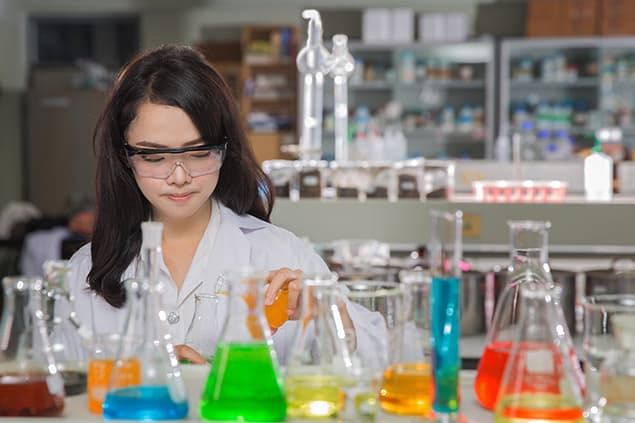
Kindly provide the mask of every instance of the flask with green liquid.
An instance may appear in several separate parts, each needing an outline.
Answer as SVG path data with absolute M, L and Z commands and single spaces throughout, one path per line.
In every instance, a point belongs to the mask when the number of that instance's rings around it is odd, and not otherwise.
M 229 312 L 216 347 L 211 369 L 203 393 L 199 410 L 203 420 L 228 421 L 274 422 L 285 420 L 287 407 L 283 385 L 277 358 L 272 346 L 271 333 L 264 314 L 263 304 L 264 274 L 247 268 L 226 273 L 225 278 L 228 282 L 230 299 Z

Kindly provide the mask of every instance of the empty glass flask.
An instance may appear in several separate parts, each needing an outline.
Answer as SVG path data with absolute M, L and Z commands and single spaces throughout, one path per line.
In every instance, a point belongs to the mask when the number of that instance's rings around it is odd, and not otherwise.
M 224 279 L 229 290 L 229 311 L 220 336 L 199 407 L 200 415 L 204 420 L 268 422 L 285 420 L 287 407 L 280 370 L 269 327 L 264 314 L 264 279 L 267 274 L 248 268 L 224 273 Z
M 3 314 L 0 323 L 0 416 L 24 416 L 53 417 L 61 415 L 64 408 L 64 382 L 56 364 L 48 335 L 47 313 L 45 313 L 43 283 L 41 278 L 21 276 L 9 276 L 3 278 L 4 300 Z
M 195 294 L 195 306 L 194 317 L 186 333 L 185 344 L 191 347 L 204 357 L 210 364 L 213 360 L 220 332 L 218 321 L 218 307 L 219 297 L 215 294 L 203 293 Z

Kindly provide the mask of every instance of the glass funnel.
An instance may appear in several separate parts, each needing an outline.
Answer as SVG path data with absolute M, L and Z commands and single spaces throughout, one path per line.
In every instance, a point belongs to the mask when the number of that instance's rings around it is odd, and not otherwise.
M 518 324 L 518 305 L 521 286 L 529 282 L 533 282 L 549 287 L 554 286 L 548 262 L 548 230 L 550 226 L 550 222 L 534 221 L 508 221 L 511 248 L 510 251 L 510 264 L 507 269 L 507 283 L 502 293 L 496 302 L 494 316 L 487 335 L 485 350 L 479 362 L 474 387 L 474 391 L 477 399 L 483 407 L 493 410 L 495 406 L 500 384 Z
M 44 305 L 43 281 L 39 278 L 22 276 L 10 276 L 3 278 L 4 300 L 2 319 L 0 323 L 0 416 L 22 416 L 53 417 L 61 415 L 64 408 L 64 382 L 58 370 L 49 340 Z
M 151 420 L 182 419 L 189 413 L 185 386 L 168 327 L 167 315 L 162 300 L 166 285 L 158 279 L 158 262 L 161 252 L 161 241 L 163 225 L 158 222 L 142 222 L 142 252 L 148 259 L 143 264 L 143 278 L 125 280 L 127 316 L 125 327 L 119 342 L 116 359 L 111 372 L 108 391 L 102 405 L 104 419 Z
M 540 282 L 526 281 L 520 291 L 518 324 L 513 337 L 511 351 L 507 360 L 495 408 L 495 422 L 500 423 L 543 422 L 583 423 L 583 388 L 580 384 L 579 373 L 579 363 L 571 346 L 571 342 L 561 310 L 554 297 L 554 290 Z
M 274 350 L 269 327 L 264 314 L 264 290 L 266 273 L 246 268 L 228 272 L 223 275 L 229 289 L 229 312 L 224 324 L 204 390 L 199 409 L 201 417 L 206 420 L 227 421 L 245 421 L 260 422 L 281 421 L 285 419 L 287 407 L 277 357 Z
M 459 420 L 459 383 L 460 359 L 459 348 L 460 326 L 460 288 L 462 249 L 462 219 L 463 215 L 461 211 L 449 212 L 430 210 L 431 221 L 429 249 L 432 278 L 430 303 L 433 376 L 435 389 L 432 407 L 437 420 L 447 422 Z
M 304 280 L 302 295 L 301 314 L 298 331 L 293 343 L 286 370 L 286 387 L 288 406 L 287 415 L 292 419 L 327 419 L 336 417 L 343 406 L 343 398 L 341 394 L 344 387 L 352 384 L 352 362 L 347 341 L 355 342 L 353 336 L 347 337 L 340 309 L 346 305 L 333 275 L 309 276 Z M 354 350 L 354 344 L 349 348 Z

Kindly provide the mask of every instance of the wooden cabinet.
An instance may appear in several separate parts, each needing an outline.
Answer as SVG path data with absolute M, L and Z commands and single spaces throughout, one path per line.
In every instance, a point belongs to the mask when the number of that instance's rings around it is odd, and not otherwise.
M 249 138 L 259 161 L 281 158 L 280 147 L 283 145 L 296 143 L 298 102 L 297 97 L 297 70 L 295 62 L 297 51 L 297 31 L 296 27 L 278 26 L 250 26 L 243 28 L 241 41 L 242 51 L 240 108 L 245 120 Z

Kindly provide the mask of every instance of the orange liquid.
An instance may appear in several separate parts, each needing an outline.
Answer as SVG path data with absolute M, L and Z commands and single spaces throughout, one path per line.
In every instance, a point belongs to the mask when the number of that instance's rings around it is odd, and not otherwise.
M 404 363 L 389 366 L 384 373 L 384 378 L 380 392 L 379 397 L 381 408 L 386 412 L 403 415 L 421 415 L 426 416 L 430 414 L 434 388 L 431 371 L 431 366 L 426 363 Z
M 108 390 L 111 375 L 114 364 L 114 359 L 94 359 L 89 362 L 88 369 L 87 385 L 88 399 L 88 407 L 90 412 L 100 414 L 102 413 L 102 404 Z M 123 362 L 115 376 L 116 378 L 113 382 L 113 388 L 118 388 L 140 384 L 141 380 L 141 374 L 140 361 L 133 359 Z
M 475 395 L 480 404 L 486 409 L 493 410 L 496 404 L 500 384 L 511 350 L 512 344 L 509 340 L 505 342 L 495 342 L 487 346 L 479 362 L 476 378 L 474 384 L 474 389 Z
M 278 328 L 287 321 L 288 317 L 287 309 L 288 307 L 288 288 L 282 288 L 278 293 L 272 305 L 264 307 L 264 311 L 269 325 L 272 330 L 274 330 Z
M 55 417 L 61 415 L 64 408 L 64 397 L 51 394 L 46 383 L 46 375 L 32 374 L 0 374 L 0 416 L 22 416 Z

